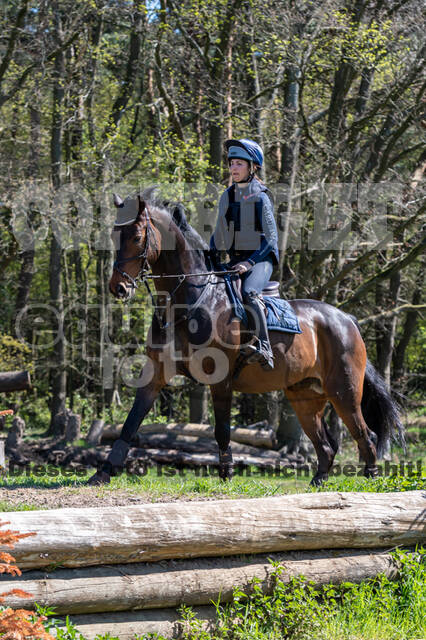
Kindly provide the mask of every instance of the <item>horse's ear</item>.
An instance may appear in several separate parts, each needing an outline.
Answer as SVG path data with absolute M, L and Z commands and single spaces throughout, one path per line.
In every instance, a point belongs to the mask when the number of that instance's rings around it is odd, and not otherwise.
M 141 199 L 140 195 L 139 197 L 138 195 L 139 204 L 138 217 L 141 217 L 144 212 L 146 208 L 146 205 L 145 200 Z
M 183 205 L 181 203 L 177 203 L 179 204 L 174 205 L 172 213 L 173 220 L 176 222 L 177 226 L 183 229 L 187 226 L 187 221 L 185 213 L 185 209 Z
M 123 207 L 124 203 L 124 202 L 120 196 L 118 194 L 114 193 L 113 194 L 113 199 L 115 207 L 119 208 Z

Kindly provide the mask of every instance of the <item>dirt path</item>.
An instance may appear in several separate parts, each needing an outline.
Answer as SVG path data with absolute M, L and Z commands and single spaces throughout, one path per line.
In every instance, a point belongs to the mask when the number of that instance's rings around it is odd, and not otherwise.
M 3 502 L 2 511 L 20 509 L 24 505 L 30 508 L 43 509 L 82 507 L 93 507 L 120 506 L 142 504 L 157 502 L 187 501 L 196 500 L 230 499 L 236 496 L 218 495 L 213 496 L 191 495 L 170 495 L 166 494 L 154 497 L 148 493 L 134 492 L 130 489 L 109 489 L 86 487 L 63 487 L 51 488 L 17 487 L 9 488 L 1 487 L 0 492 L 0 501 Z

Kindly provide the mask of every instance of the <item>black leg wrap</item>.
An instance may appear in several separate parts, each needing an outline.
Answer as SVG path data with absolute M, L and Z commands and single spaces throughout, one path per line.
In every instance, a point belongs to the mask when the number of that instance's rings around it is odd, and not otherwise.
M 379 469 L 378 469 L 377 465 L 365 465 L 364 472 L 364 476 L 367 478 L 373 478 L 378 477 L 379 473 Z
M 106 464 L 109 463 L 113 469 L 116 467 L 122 468 L 130 448 L 130 444 L 119 438 L 114 443 L 110 453 L 109 453 Z
M 225 451 L 219 450 L 219 477 L 223 480 L 231 480 L 233 476 L 233 461 L 231 447 L 229 446 Z
M 317 472 L 313 478 L 311 479 L 310 486 L 319 487 L 325 482 L 328 480 L 328 474 L 322 473 Z

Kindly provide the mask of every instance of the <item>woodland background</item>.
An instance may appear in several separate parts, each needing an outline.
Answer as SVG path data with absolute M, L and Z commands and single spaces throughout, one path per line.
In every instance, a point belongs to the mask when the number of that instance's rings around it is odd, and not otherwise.
M 67 406 L 82 415 L 84 425 L 97 416 L 116 423 L 125 417 L 135 390 L 123 383 L 123 366 L 138 368 L 152 306 L 142 291 L 134 310 L 115 304 L 107 289 L 113 258 L 113 250 L 99 249 L 92 232 L 82 233 L 78 241 L 59 242 L 52 215 L 60 194 L 60 215 L 72 226 L 76 214 L 74 197 L 62 198 L 68 184 L 82 191 L 98 222 L 102 213 L 98 196 L 111 199 L 111 184 L 229 184 L 222 142 L 229 137 L 253 137 L 265 148 L 265 181 L 287 185 L 287 200 L 277 208 L 282 243 L 281 262 L 274 274 L 287 298 L 310 297 L 327 301 L 358 316 L 370 357 L 407 407 L 418 406 L 424 397 L 426 328 L 424 317 L 425 232 L 424 177 L 426 158 L 424 143 L 424 4 L 419 0 L 332 0 L 323 2 L 258 0 L 161 0 L 157 2 L 115 0 L 2 1 L 0 11 L 0 296 L 0 371 L 30 368 L 34 386 L 32 393 L 2 395 L 2 408 L 15 407 L 34 430 L 53 430 L 52 418 Z M 363 242 L 311 249 L 308 239 L 314 227 L 311 193 L 327 184 L 364 184 L 397 182 L 399 195 L 385 213 L 390 239 L 383 245 L 366 236 Z M 180 381 L 164 390 L 154 409 L 157 419 L 210 421 L 206 394 L 190 382 Z M 285 400 L 277 394 L 251 398 L 240 394 L 236 399 L 233 422 L 244 424 L 265 418 L 277 426 L 287 412 Z M 17 209 L 24 210 L 32 234 L 23 248 L 13 229 Z M 65 314 L 64 335 L 55 341 L 57 319 Z M 363 216 L 354 209 L 352 219 L 362 238 Z M 43 307 L 45 303 L 57 310 L 57 317 Z M 105 360 L 113 362 L 106 378 Z M 46 194 L 44 199 L 37 196 L 41 184 Z M 333 230 L 346 234 L 337 221 Z M 291 222 L 303 220 L 295 232 Z

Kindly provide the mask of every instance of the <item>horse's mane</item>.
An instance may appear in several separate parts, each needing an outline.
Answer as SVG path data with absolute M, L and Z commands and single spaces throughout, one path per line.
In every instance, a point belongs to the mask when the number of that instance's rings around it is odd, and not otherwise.
M 205 260 L 205 251 L 208 251 L 209 247 L 199 234 L 189 223 L 186 217 L 184 206 L 181 203 L 158 199 L 157 194 L 158 186 L 151 186 L 143 191 L 140 195 L 140 198 L 147 202 L 148 206 L 154 208 L 154 218 L 157 211 L 162 217 L 166 216 L 169 220 L 173 221 L 180 230 L 191 249 L 198 252 Z

